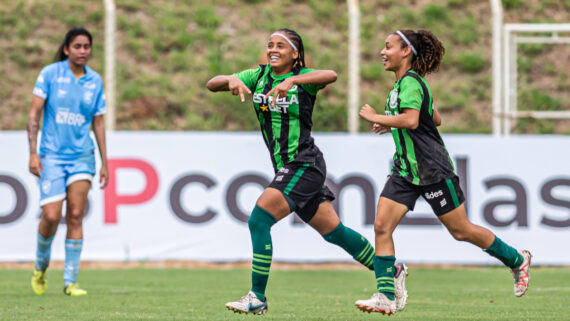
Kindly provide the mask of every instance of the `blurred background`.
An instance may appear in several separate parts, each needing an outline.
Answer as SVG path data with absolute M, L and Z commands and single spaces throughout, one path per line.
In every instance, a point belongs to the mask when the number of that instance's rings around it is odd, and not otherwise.
M 335 70 L 340 75 L 336 83 L 320 93 L 314 115 L 314 131 L 347 132 L 348 62 L 348 35 L 349 25 L 347 1 L 296 0 L 191 0 L 116 0 L 116 98 L 116 130 L 148 130 L 249 131 L 258 129 L 257 120 L 231 95 L 216 95 L 205 91 L 205 82 L 215 75 L 237 72 L 264 62 L 264 48 L 268 35 L 277 28 L 286 27 L 299 31 L 304 40 L 307 57 L 312 67 Z M 443 41 L 446 51 L 440 72 L 428 77 L 438 107 L 444 120 L 440 130 L 445 133 L 492 133 L 492 22 L 490 0 L 440 0 L 432 1 L 360 0 L 360 104 L 368 103 L 381 111 L 388 91 L 394 80 L 393 73 L 384 72 L 379 57 L 386 36 L 400 28 L 429 28 Z M 94 48 L 89 65 L 104 75 L 104 1 L 54 0 L 0 0 L 0 130 L 25 130 L 33 85 L 41 68 L 52 61 L 65 33 L 70 27 L 82 25 L 93 33 Z M 570 110 L 570 46 L 566 44 L 520 44 L 517 59 L 519 109 L 550 110 Z M 504 23 L 570 23 L 570 0 L 503 0 Z M 512 133 L 570 134 L 570 121 L 522 118 L 513 123 Z M 359 130 L 368 131 L 369 125 L 360 120 Z

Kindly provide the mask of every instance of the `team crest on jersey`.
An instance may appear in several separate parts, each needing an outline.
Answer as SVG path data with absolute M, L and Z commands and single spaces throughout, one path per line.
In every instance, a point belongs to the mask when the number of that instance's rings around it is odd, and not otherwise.
M 83 99 L 86 104 L 91 104 L 92 102 L 93 92 L 91 91 L 85 91 Z
M 51 191 L 51 182 L 46 180 L 47 181 L 43 181 L 41 185 L 41 188 L 44 193 L 47 194 Z
M 389 107 L 392 109 L 396 109 L 398 105 L 398 93 L 397 91 L 393 91 L 390 95 L 389 102 Z
M 59 97 L 57 98 L 62 98 L 66 96 L 67 92 L 65 90 L 59 89 L 58 92 L 57 96 Z

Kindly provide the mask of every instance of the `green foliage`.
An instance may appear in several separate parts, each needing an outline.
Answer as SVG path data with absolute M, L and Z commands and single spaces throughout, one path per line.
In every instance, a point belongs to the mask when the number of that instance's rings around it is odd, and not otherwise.
M 473 0 L 448 0 L 447 2 L 449 6 L 454 7 L 462 7 L 470 3 Z
M 348 25 L 346 0 L 285 0 L 281 1 L 239 0 L 180 0 L 164 1 L 142 0 L 117 0 L 117 108 L 120 113 L 141 101 L 149 101 L 160 105 L 159 112 L 151 118 L 123 117 L 117 123 L 117 129 L 198 130 L 259 130 L 250 103 L 241 104 L 229 93 L 210 94 L 203 88 L 207 80 L 218 74 L 229 74 L 255 66 L 264 61 L 264 38 L 276 28 L 287 27 L 297 30 L 304 39 L 307 57 L 313 67 L 336 70 L 340 79 L 319 93 L 313 117 L 314 129 L 318 131 L 346 131 Z M 444 42 L 447 52 L 436 79 L 453 78 L 452 84 L 429 80 L 437 104 L 445 115 L 442 131 L 491 132 L 491 123 L 481 115 L 487 115 L 491 97 L 490 72 L 490 28 L 487 11 L 480 11 L 483 0 L 442 0 L 402 4 L 396 0 L 359 1 L 361 16 L 361 101 L 372 103 L 381 108 L 393 83 L 393 73 L 384 71 L 378 56 L 387 35 L 399 28 L 429 28 Z M 94 45 L 90 67 L 103 74 L 104 14 L 102 1 L 56 0 L 33 1 L 4 1 L 0 7 L 0 60 L 0 73 L 3 84 L 0 88 L 0 124 L 3 128 L 24 129 L 30 100 L 29 90 L 40 69 L 50 62 L 68 27 L 78 25 L 86 26 L 94 35 Z M 551 46 L 520 44 L 518 67 L 519 93 L 550 81 L 551 97 L 565 105 L 570 84 L 561 62 L 546 54 Z M 531 22 L 518 12 L 534 17 L 532 22 L 556 22 L 566 18 L 570 2 L 558 0 L 533 1 L 507 0 L 505 5 L 512 21 Z M 529 122 L 525 131 L 546 130 L 539 122 Z M 558 12 L 556 18 L 534 15 L 541 10 L 547 13 Z M 369 131 L 368 124 L 361 121 L 361 129 Z M 555 133 L 561 133 L 562 126 L 556 126 Z
M 450 19 L 450 14 L 449 10 L 446 6 L 442 6 L 430 4 L 423 9 L 423 13 L 424 17 L 428 23 L 440 22 L 443 23 L 448 22 Z
M 518 49 L 520 53 L 525 54 L 531 56 L 537 56 L 543 53 L 547 46 L 546 44 L 528 44 L 522 43 L 524 44 L 519 44 Z
M 532 66 L 532 60 L 523 56 L 518 56 L 517 59 L 517 64 L 518 70 L 520 70 L 522 72 L 529 72 Z
M 457 20 L 455 24 L 454 31 L 450 35 L 452 40 L 459 44 L 466 45 L 471 45 L 476 42 L 480 35 L 478 28 L 478 24 L 474 16 L 470 15 L 464 19 Z
M 521 90 L 519 96 L 520 105 L 519 109 L 530 110 L 562 110 L 562 102 L 558 99 L 553 97 L 547 93 L 539 90 L 533 89 L 526 90 Z
M 215 28 L 219 25 L 220 21 L 215 12 L 214 7 L 210 6 L 200 6 L 197 7 L 193 16 L 194 20 L 199 26 L 207 28 Z
M 519 6 L 525 2 L 522 0 L 502 0 L 503 6 L 507 9 L 513 9 Z
M 487 65 L 486 60 L 480 54 L 472 53 L 467 53 L 457 56 L 457 62 L 458 66 L 462 71 L 470 73 L 475 73 L 479 72 L 484 69 Z

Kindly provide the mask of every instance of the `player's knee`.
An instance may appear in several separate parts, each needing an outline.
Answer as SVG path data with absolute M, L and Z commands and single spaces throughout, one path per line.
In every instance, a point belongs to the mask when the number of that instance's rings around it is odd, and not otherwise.
M 83 217 L 83 211 L 78 209 L 72 209 L 66 213 L 66 223 L 68 226 L 75 227 L 81 226 Z
M 385 236 L 390 235 L 391 231 L 389 225 L 380 219 L 377 218 L 374 223 L 374 231 L 376 236 Z
M 251 231 L 256 231 L 266 229 L 270 229 L 271 227 L 276 221 L 271 214 L 260 207 L 256 205 L 253 211 L 248 220 L 248 226 Z
M 61 219 L 61 213 L 59 213 L 55 211 L 43 211 L 42 214 L 42 219 L 49 225 L 58 225 Z
M 460 241 L 470 241 L 470 234 L 467 230 L 463 229 L 453 229 L 455 230 L 450 230 L 450 233 L 455 240 Z

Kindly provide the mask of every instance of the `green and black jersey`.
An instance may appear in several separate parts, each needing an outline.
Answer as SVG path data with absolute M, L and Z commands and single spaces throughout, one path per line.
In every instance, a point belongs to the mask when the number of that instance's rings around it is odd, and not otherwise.
M 385 115 L 393 116 L 403 113 L 403 109 L 410 108 L 420 111 L 418 127 L 413 130 L 392 128 L 391 132 L 396 146 L 396 151 L 394 155 L 391 175 L 398 175 L 415 185 L 427 185 L 437 183 L 455 175 L 455 169 L 439 133 L 433 120 L 433 101 L 432 94 L 425 79 L 411 69 L 401 78 L 395 82 L 394 87 L 390 92 L 385 108 Z
M 287 164 L 294 161 L 314 163 L 317 156 L 321 154 L 320 150 L 316 147 L 311 136 L 312 120 L 312 114 L 317 92 L 324 87 L 311 84 L 295 85 L 290 89 L 287 97 L 279 97 L 274 106 L 270 105 L 273 97 L 264 98 L 264 95 L 287 78 L 297 74 L 304 74 L 314 70 L 306 67 L 284 75 L 276 76 L 272 74 L 270 65 L 260 65 L 255 69 L 248 69 L 235 74 L 253 93 L 253 105 L 259 121 L 263 138 L 270 153 L 274 169 L 277 171 Z

